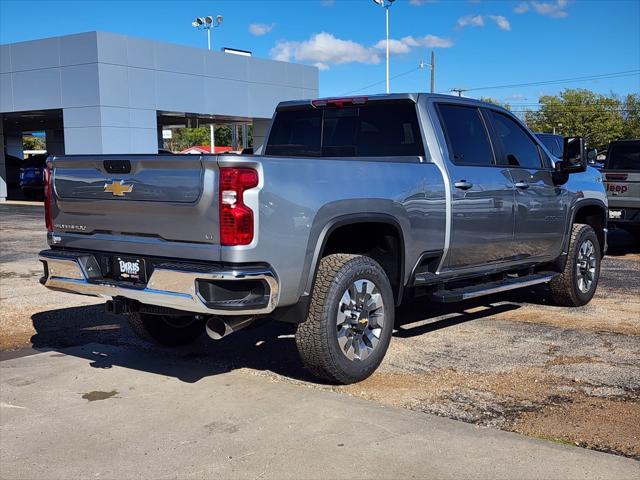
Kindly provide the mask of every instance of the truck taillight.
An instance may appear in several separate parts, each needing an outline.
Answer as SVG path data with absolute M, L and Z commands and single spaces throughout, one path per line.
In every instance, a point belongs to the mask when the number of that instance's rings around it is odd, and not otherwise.
M 44 198 L 45 220 L 46 227 L 48 232 L 52 232 L 53 230 L 52 205 L 52 199 L 53 179 L 52 170 L 50 167 L 46 167 L 43 172 L 44 190 L 45 195 Z
M 239 168 L 221 167 L 219 176 L 220 239 L 221 245 L 229 246 L 250 244 L 254 237 L 254 213 L 244 202 L 244 192 L 257 186 L 259 182 L 258 172 L 251 168 Z

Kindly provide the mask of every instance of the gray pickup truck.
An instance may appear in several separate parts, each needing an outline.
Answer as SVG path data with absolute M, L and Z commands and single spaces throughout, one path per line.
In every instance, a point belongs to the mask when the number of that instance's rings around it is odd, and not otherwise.
M 593 298 L 606 245 L 607 199 L 600 172 L 587 167 L 582 138 L 566 138 L 561 162 L 511 113 L 494 105 L 457 97 L 421 94 L 396 94 L 379 96 L 283 102 L 277 108 L 264 147 L 253 155 L 172 156 L 168 155 L 66 156 L 50 158 L 46 174 L 46 216 L 50 249 L 39 254 L 45 270 L 41 282 L 49 289 L 105 297 L 110 312 L 126 315 L 135 333 L 168 346 L 189 343 L 205 332 L 217 340 L 263 316 L 297 324 L 296 343 L 303 362 L 310 372 L 331 382 L 352 383 L 368 377 L 383 360 L 394 329 L 394 308 L 413 296 L 428 295 L 433 302 L 454 302 L 547 282 L 557 304 L 582 306 Z

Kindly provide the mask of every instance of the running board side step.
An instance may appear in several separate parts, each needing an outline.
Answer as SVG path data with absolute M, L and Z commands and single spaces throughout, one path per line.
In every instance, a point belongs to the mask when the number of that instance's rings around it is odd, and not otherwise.
M 550 282 L 558 273 L 543 273 L 535 274 L 514 278 L 509 278 L 501 281 L 448 290 L 443 289 L 432 292 L 431 299 L 436 302 L 449 303 L 458 302 L 479 297 L 530 286 Z

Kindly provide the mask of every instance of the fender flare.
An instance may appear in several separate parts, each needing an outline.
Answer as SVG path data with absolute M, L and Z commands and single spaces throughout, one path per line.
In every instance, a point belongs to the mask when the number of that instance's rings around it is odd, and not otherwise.
M 560 265 L 563 267 L 568 254 L 568 248 L 571 235 L 571 230 L 574 224 L 578 211 L 584 207 L 595 206 L 601 208 L 604 214 L 604 228 L 606 231 L 608 206 L 600 200 L 596 199 L 586 199 L 584 200 L 579 200 L 572 204 L 569 214 L 570 221 L 568 222 L 563 243 L 561 256 L 560 257 Z M 603 251 L 602 254 L 606 253 L 606 232 L 605 234 L 604 243 L 601 247 Z
M 405 257 L 406 249 L 404 232 L 400 223 L 396 218 L 389 214 L 381 213 L 361 212 L 363 213 L 350 213 L 336 217 L 327 223 L 321 231 L 315 244 L 311 261 L 307 269 L 306 265 L 303 274 L 304 290 L 302 295 L 310 295 L 314 284 L 321 255 L 331 234 L 340 227 L 360 223 L 382 223 L 390 225 L 395 228 L 398 234 L 400 243 L 400 278 L 396 301 L 397 305 L 401 300 L 404 292 L 405 282 Z

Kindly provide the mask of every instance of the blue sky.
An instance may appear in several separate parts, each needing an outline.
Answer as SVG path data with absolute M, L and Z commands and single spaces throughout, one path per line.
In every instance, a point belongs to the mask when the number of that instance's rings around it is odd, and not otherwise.
M 427 91 L 429 70 L 416 70 L 420 59 L 428 60 L 431 49 L 435 49 L 437 57 L 437 92 L 446 92 L 453 87 L 472 88 L 556 80 L 640 69 L 640 0 L 524 0 L 506 1 L 462 0 L 397 0 L 390 10 L 392 47 L 391 76 L 409 72 L 391 82 L 391 91 Z M 224 15 L 223 25 L 214 32 L 214 49 L 224 46 L 250 50 L 255 55 L 320 65 L 320 95 L 333 96 L 354 92 L 363 95 L 384 92 L 384 51 L 380 42 L 384 37 L 384 10 L 369 0 L 273 0 L 267 1 L 221 0 L 216 1 L 122 0 L 0 0 L 0 43 L 7 43 L 92 30 L 107 31 L 206 48 L 206 33 L 193 30 L 190 24 L 195 16 Z M 604 93 L 626 94 L 640 91 L 640 75 L 553 84 L 468 91 L 468 97 L 488 96 L 517 105 L 535 104 L 541 94 L 554 94 L 566 87 L 585 87 Z

